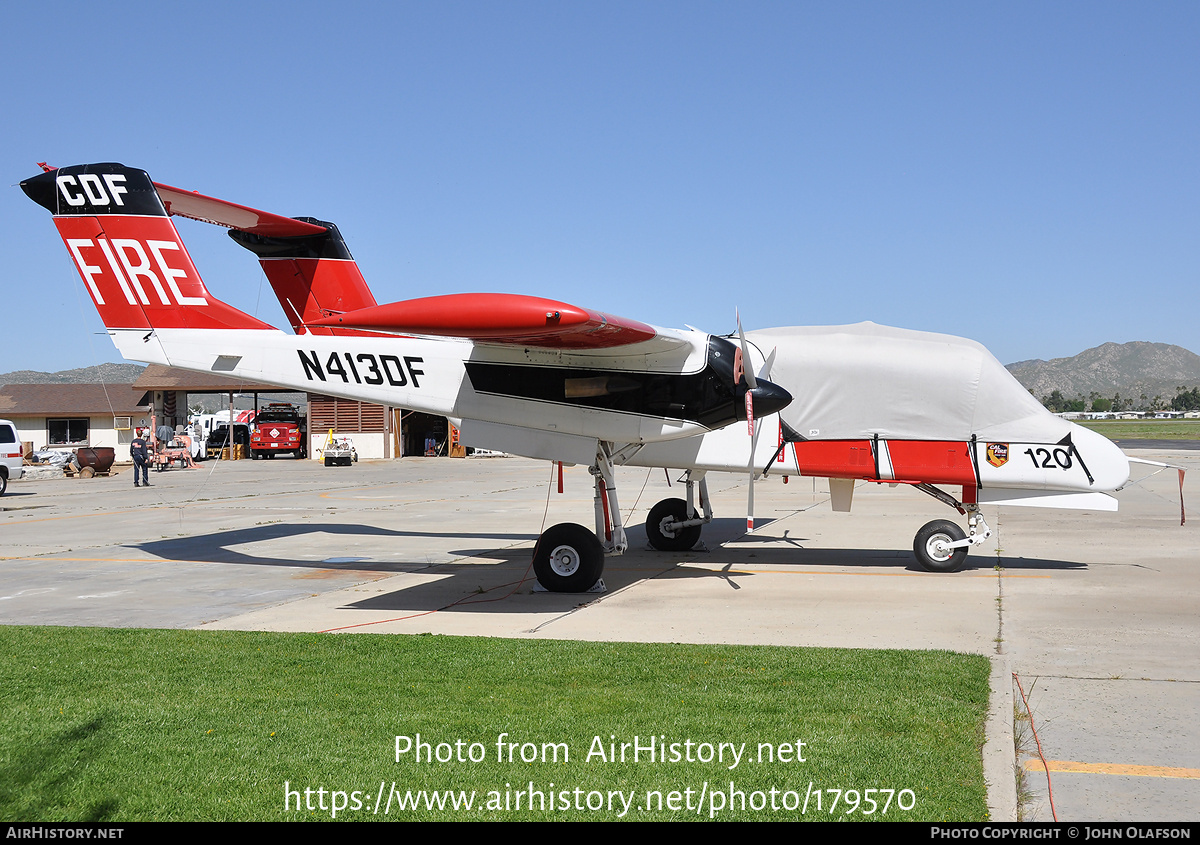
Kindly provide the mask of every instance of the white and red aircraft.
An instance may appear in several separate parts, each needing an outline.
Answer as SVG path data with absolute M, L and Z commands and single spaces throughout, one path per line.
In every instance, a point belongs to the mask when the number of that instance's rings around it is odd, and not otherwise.
M 968 533 L 949 520 L 931 521 L 916 534 L 913 552 L 929 571 L 952 571 L 991 533 L 979 509 L 982 503 L 1116 511 L 1114 492 L 1129 481 L 1129 459 L 1106 438 L 1048 413 L 980 344 L 954 337 L 864 324 L 739 332 L 739 342 L 693 330 L 664 329 L 547 299 L 511 294 L 455 294 L 377 305 L 335 225 L 309 218 L 288 218 L 153 182 L 147 173 L 112 162 L 52 169 L 20 183 L 27 195 L 49 211 L 118 350 L 128 358 L 447 416 L 460 427 L 466 444 L 590 467 L 596 484 L 596 531 L 565 522 L 542 533 L 534 557 L 536 577 L 548 590 L 588 591 L 601 577 L 605 554 L 621 554 L 628 546 L 616 496 L 614 465 L 685 469 L 687 499 L 666 499 L 652 509 L 645 525 L 651 545 L 663 550 L 687 550 L 712 516 L 704 478 L 708 471 L 749 472 L 752 529 L 753 480 L 766 473 L 828 477 L 834 509 L 849 510 L 856 480 L 912 485 L 968 516 Z M 204 285 L 170 218 L 176 215 L 229 227 L 232 239 L 257 255 L 296 334 L 287 334 L 216 299 Z

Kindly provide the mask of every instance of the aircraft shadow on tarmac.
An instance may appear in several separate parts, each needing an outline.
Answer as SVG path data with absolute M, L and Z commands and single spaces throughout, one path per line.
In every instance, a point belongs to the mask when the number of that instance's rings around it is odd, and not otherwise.
M 995 570 L 995 556 L 970 555 L 961 571 L 945 574 L 927 573 L 919 566 L 911 550 L 804 548 L 805 538 L 756 536 L 743 543 L 729 542 L 745 535 L 744 522 L 738 519 L 718 519 L 706 527 L 708 549 L 701 546 L 687 552 L 659 552 L 648 545 L 639 526 L 630 526 L 631 549 L 623 556 L 608 559 L 603 577 L 609 592 L 649 579 L 670 578 L 707 579 L 726 582 L 730 589 L 741 590 L 739 583 L 758 576 L 750 567 L 784 571 L 826 567 L 867 569 L 885 567 L 907 571 L 931 578 L 953 578 Z M 442 609 L 458 612 L 489 613 L 529 612 L 530 604 L 494 601 L 514 588 L 527 593 L 533 582 L 530 547 L 503 549 L 455 549 L 449 553 L 472 562 L 454 562 L 436 566 L 437 581 L 418 583 L 345 605 L 344 609 L 390 612 L 421 612 Z M 1085 569 L 1083 563 L 1033 558 L 1002 559 L 1006 570 L 1060 571 Z M 597 593 L 567 594 L 537 593 L 537 610 L 547 610 L 551 604 L 564 610 L 595 599 Z M 447 608 L 449 596 L 460 601 Z M 678 566 L 686 562 L 696 562 L 699 566 Z M 494 561 L 496 565 L 480 565 L 480 561 Z M 456 582 L 448 587 L 446 575 Z
M 768 529 L 773 520 L 756 519 L 757 532 L 747 536 L 742 519 L 715 519 L 705 528 L 701 545 L 683 555 L 682 559 L 694 561 L 701 564 L 803 567 L 807 566 L 870 567 L 888 566 L 936 577 L 953 577 L 956 573 L 928 573 L 919 565 L 911 548 L 891 549 L 867 549 L 808 547 L 809 538 L 791 536 L 787 530 L 780 537 Z M 1004 569 L 1069 571 L 1086 569 L 1086 565 L 1078 562 L 1036 558 L 1005 558 L 999 560 Z M 997 564 L 994 554 L 971 553 L 958 573 L 993 570 Z M 705 575 L 701 570 L 692 569 L 685 572 Z
M 277 523 L 266 525 L 126 545 L 164 559 L 185 562 L 204 562 L 321 569 L 342 568 L 370 571 L 411 572 L 414 566 L 429 566 L 425 557 L 404 561 L 402 552 L 397 552 L 392 560 L 383 560 L 355 556 L 355 547 L 340 543 L 327 543 L 327 553 L 320 559 L 298 559 L 294 557 L 274 557 L 238 551 L 237 547 L 283 540 L 295 540 L 307 534 L 314 535 L 310 549 L 321 550 L 320 535 L 336 535 L 348 538 L 475 538 L 514 543 L 535 541 L 535 535 L 461 532 L 429 532 L 396 530 L 358 524 L 321 524 Z
M 414 531 L 355 524 L 311 524 L 277 523 L 206 534 L 127 545 L 166 560 L 312 569 L 396 573 L 428 572 L 439 576 L 437 581 L 414 584 L 346 607 L 367 610 L 430 610 L 446 606 L 448 597 L 479 593 L 478 599 L 493 598 L 514 586 L 526 592 L 534 581 L 530 562 L 536 534 Z M 641 526 L 630 526 L 631 549 L 622 557 L 608 559 L 604 578 L 610 592 L 649 578 L 725 579 L 732 589 L 757 573 L 741 567 L 795 570 L 812 567 L 866 568 L 891 567 L 942 579 L 994 569 L 997 560 L 989 555 L 970 555 L 961 572 L 942 575 L 922 572 L 911 550 L 805 548 L 806 538 L 770 536 L 769 521 L 760 522 L 760 533 L 746 538 L 741 519 L 715 519 L 705 530 L 704 544 L 687 552 L 658 552 L 647 545 Z M 399 547 L 387 560 L 357 555 L 351 538 L 412 540 L 448 538 L 485 540 L 518 546 L 445 549 L 437 557 L 451 560 L 433 561 L 419 551 L 409 559 Z M 313 536 L 308 547 L 323 557 L 309 560 L 249 553 L 238 548 L 284 540 L 293 542 L 307 534 Z M 1002 565 L 1009 570 L 1072 570 L 1086 568 L 1081 563 L 1032 558 L 1002 559 Z M 456 610 L 511 612 L 519 610 L 502 602 L 472 603 L 469 597 Z M 539 595 L 569 608 L 596 594 L 546 594 Z M 379 543 L 374 541 L 364 553 L 378 555 Z M 346 539 L 322 543 L 322 535 Z M 690 561 L 700 566 L 678 566 Z

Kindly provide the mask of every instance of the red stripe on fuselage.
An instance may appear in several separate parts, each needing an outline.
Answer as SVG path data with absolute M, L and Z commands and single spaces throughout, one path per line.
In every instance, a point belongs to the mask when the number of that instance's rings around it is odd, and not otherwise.
M 803 475 L 907 483 L 958 484 L 974 486 L 976 482 L 969 442 L 890 440 L 886 442 L 893 472 L 893 478 L 878 478 L 872 440 L 839 440 L 834 441 L 803 441 L 794 443 L 793 448 L 799 472 Z

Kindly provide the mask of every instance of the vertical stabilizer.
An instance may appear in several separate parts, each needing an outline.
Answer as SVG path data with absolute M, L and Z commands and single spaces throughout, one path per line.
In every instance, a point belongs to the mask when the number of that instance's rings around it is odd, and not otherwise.
M 324 227 L 326 231 L 318 235 L 291 237 L 271 237 L 235 230 L 229 232 L 230 238 L 257 255 L 283 309 L 296 333 L 331 334 L 339 333 L 338 329 L 309 326 L 312 322 L 350 311 L 375 306 L 376 302 L 336 226 L 330 223 L 309 218 L 297 218 Z
M 55 224 L 105 325 L 111 329 L 205 328 L 210 329 L 271 329 L 272 327 L 214 298 L 204 285 L 147 172 L 115 163 L 103 163 L 60 168 L 43 173 L 20 183 L 26 194 L 53 214 Z

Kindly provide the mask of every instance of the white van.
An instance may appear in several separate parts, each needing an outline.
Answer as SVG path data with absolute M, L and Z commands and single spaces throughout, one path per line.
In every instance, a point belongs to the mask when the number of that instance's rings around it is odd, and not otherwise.
M 21 479 L 23 471 L 22 451 L 15 424 L 8 420 L 0 420 L 0 496 L 6 492 L 9 479 Z

